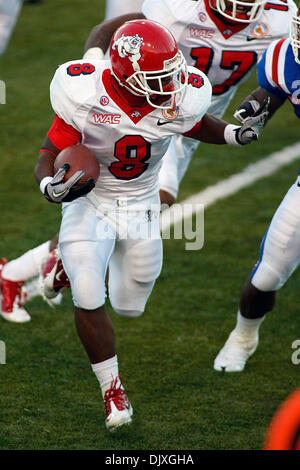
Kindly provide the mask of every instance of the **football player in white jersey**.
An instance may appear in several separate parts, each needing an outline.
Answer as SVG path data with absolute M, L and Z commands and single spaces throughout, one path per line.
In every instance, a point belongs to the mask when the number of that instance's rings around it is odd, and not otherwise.
M 189 65 L 194 66 L 206 74 L 212 85 L 212 99 L 209 112 L 218 117 L 222 117 L 235 93 L 239 85 L 247 79 L 266 48 L 272 40 L 288 36 L 291 16 L 296 13 L 296 6 L 293 0 L 276 0 L 269 2 L 261 0 L 145 0 L 142 7 L 142 14 L 133 14 L 122 16 L 96 26 L 92 31 L 86 45 L 86 52 L 88 56 L 90 47 L 95 54 L 96 46 L 101 57 L 107 48 L 114 29 L 120 25 L 123 21 L 135 18 L 145 18 L 157 21 L 171 30 Z M 195 140 L 187 139 L 183 136 L 174 136 L 164 158 L 160 174 L 161 199 L 163 204 L 171 205 L 177 197 L 179 185 L 185 173 L 192 156 L 199 143 Z
M 44 141 L 35 170 L 35 176 L 43 194 L 50 202 L 63 203 L 62 220 L 59 236 L 59 245 L 63 265 L 71 285 L 77 330 L 100 384 L 106 407 L 106 426 L 110 430 L 131 422 L 132 409 L 120 379 L 112 325 L 105 307 L 106 289 L 106 271 L 109 266 L 108 294 L 110 303 L 117 315 L 134 318 L 142 314 L 162 265 L 162 243 L 160 235 L 160 208 L 158 176 L 163 156 L 173 135 L 180 134 L 210 143 L 238 145 L 248 144 L 257 139 L 267 114 L 264 104 L 257 114 L 240 126 L 232 125 L 207 113 L 211 98 L 211 84 L 202 72 L 187 64 L 172 34 L 164 27 L 154 21 L 138 20 L 125 23 L 116 31 L 111 41 L 110 52 L 111 61 L 81 59 L 61 65 L 56 72 L 50 87 L 50 98 L 56 117 Z M 74 187 L 83 173 L 79 171 L 67 181 L 63 179 L 67 169 L 65 165 L 54 175 L 54 162 L 61 149 L 80 142 L 92 149 L 96 155 L 100 166 L 100 175 L 97 181 L 89 180 L 84 186 Z
M 279 206 L 262 241 L 261 246 L 259 260 L 245 282 L 241 294 L 236 326 L 215 359 L 214 364 L 215 371 L 238 372 L 243 370 L 249 357 L 254 353 L 258 345 L 260 326 L 266 314 L 274 308 L 276 292 L 283 286 L 299 265 L 300 261 L 300 217 L 299 213 L 300 195 L 300 180 L 298 175 L 296 182 L 292 185 Z M 258 82 L 260 87 L 252 92 L 238 110 L 236 114 L 240 121 L 248 117 L 260 104 L 260 100 L 270 96 L 271 100 L 271 116 L 288 98 L 293 107 L 296 115 L 300 119 L 300 102 L 299 98 L 300 88 L 300 5 L 297 13 L 292 19 L 289 39 L 274 41 L 268 48 L 258 66 Z
M 139 8 L 133 13 L 109 20 L 112 13 L 107 13 L 107 20 L 93 29 L 85 47 L 85 59 L 101 59 L 108 48 L 109 41 L 116 28 L 126 20 L 145 17 L 158 21 L 171 29 L 189 65 L 193 65 L 207 74 L 213 86 L 212 99 L 209 112 L 219 117 L 224 113 L 239 84 L 247 78 L 263 51 L 273 39 L 280 38 L 288 34 L 289 18 L 296 7 L 293 0 L 275 0 L 267 4 L 265 0 L 239 0 L 145 0 L 141 14 Z M 56 240 L 44 243 L 5 265 L 0 264 L 3 268 L 3 277 L 11 282 L 3 294 L 1 311 L 6 319 L 16 318 L 20 321 L 27 321 L 31 318 L 21 302 L 22 297 L 21 292 L 24 288 L 24 282 L 37 275 L 42 264 L 49 253 L 49 246 L 51 259 L 57 255 L 53 250 Z M 160 174 L 161 200 L 163 204 L 171 205 L 177 197 L 178 189 L 192 156 L 199 142 L 193 139 L 188 139 L 183 136 L 174 136 L 164 157 Z M 29 298 L 37 293 L 31 288 L 37 284 L 28 282 L 26 286 Z M 133 5 L 122 1 L 123 14 L 126 3 L 127 13 Z M 117 1 L 114 3 L 116 7 L 113 13 L 117 15 Z M 59 289 L 61 284 L 54 287 Z

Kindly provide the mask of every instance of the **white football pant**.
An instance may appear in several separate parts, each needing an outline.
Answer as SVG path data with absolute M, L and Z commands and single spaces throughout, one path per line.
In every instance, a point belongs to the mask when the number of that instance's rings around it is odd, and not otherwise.
M 261 243 L 260 256 L 258 263 L 254 268 L 251 275 L 251 283 L 258 289 L 262 291 L 275 291 L 281 288 L 296 269 L 300 262 L 300 185 L 300 177 L 298 177 L 285 196 L 274 215 L 270 225 Z
M 74 305 L 83 309 L 92 310 L 104 305 L 106 294 L 105 278 L 109 266 L 109 281 L 108 286 L 110 303 L 117 313 L 124 316 L 138 316 L 143 312 L 155 282 L 160 273 L 162 265 L 162 243 L 160 233 L 160 203 L 158 194 L 153 197 L 138 201 L 114 200 L 99 198 L 93 204 L 92 196 L 80 198 L 72 202 L 63 205 L 63 215 L 59 238 L 59 243 L 63 265 L 70 281 Z

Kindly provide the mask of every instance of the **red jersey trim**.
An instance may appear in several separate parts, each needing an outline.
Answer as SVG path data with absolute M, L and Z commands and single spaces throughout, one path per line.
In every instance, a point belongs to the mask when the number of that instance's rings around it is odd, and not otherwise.
M 273 80 L 280 89 L 281 89 L 280 84 L 279 86 L 278 69 L 278 65 L 280 50 L 282 45 L 285 40 L 285 38 L 284 38 L 280 40 L 276 45 L 273 52 L 272 65 L 272 78 Z
M 112 78 L 110 69 L 104 69 L 102 76 L 102 81 L 107 93 L 110 97 L 117 105 L 121 109 L 125 112 L 127 116 L 131 119 L 134 124 L 136 124 L 144 117 L 148 114 L 156 109 L 147 103 L 145 106 L 140 107 L 136 107 L 132 106 L 123 100 L 117 93 L 113 88 L 111 80 Z
M 225 23 L 217 17 L 214 13 L 214 12 L 209 5 L 209 0 L 204 0 L 206 10 L 208 14 L 212 21 L 213 21 L 224 38 L 227 39 L 244 29 L 249 25 L 248 23 L 242 24 L 237 24 Z
M 47 134 L 54 146 L 61 150 L 69 146 L 74 145 L 80 142 L 82 138 L 81 133 L 68 124 L 62 119 L 57 115 L 56 115 L 50 128 Z
M 194 136 L 198 134 L 198 133 L 202 127 L 202 119 L 195 124 L 193 128 L 186 132 L 181 135 L 185 135 L 183 136 L 188 137 L 194 138 Z

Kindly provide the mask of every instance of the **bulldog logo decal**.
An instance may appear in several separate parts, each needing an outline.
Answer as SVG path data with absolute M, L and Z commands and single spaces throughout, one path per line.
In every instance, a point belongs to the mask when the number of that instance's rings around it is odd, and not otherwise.
M 140 69 L 138 62 L 141 57 L 140 50 L 143 40 L 144 39 L 137 34 L 133 36 L 126 36 L 123 34 L 120 38 L 115 41 L 112 47 L 113 50 L 117 49 L 119 56 L 122 58 L 128 57 L 128 58 L 132 63 L 133 69 L 138 72 Z

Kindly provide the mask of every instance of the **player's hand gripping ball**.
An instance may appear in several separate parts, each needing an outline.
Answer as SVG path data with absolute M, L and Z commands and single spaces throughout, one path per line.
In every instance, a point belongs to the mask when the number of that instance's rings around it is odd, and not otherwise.
M 67 181 L 78 171 L 84 170 L 84 174 L 76 183 L 76 187 L 85 184 L 88 180 L 93 179 L 95 184 L 100 174 L 100 169 L 98 161 L 94 152 L 84 145 L 79 145 L 74 145 L 66 148 L 59 153 L 55 160 L 54 164 L 54 168 L 55 174 L 64 164 L 68 163 L 70 167 L 67 171 L 64 176 L 64 181 Z
M 74 145 L 66 148 L 59 153 L 54 162 L 54 175 L 46 185 L 43 190 L 44 195 L 48 201 L 55 203 L 70 202 L 89 193 L 94 187 L 100 173 L 99 164 L 95 155 L 89 148 L 83 145 Z

